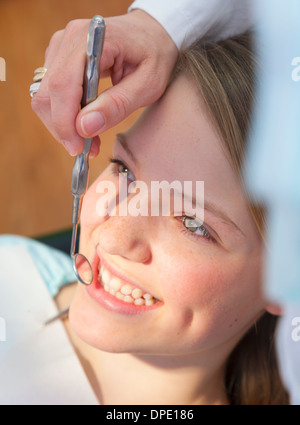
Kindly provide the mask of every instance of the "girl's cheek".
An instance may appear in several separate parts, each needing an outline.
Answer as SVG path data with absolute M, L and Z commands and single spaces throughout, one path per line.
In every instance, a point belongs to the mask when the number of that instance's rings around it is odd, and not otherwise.
M 221 289 L 226 278 L 227 271 L 219 272 L 221 266 L 214 261 L 211 261 L 204 255 L 194 263 L 189 261 L 179 263 L 173 262 L 172 266 L 167 271 L 165 268 L 164 280 L 165 292 L 177 305 L 185 306 L 185 305 L 190 307 L 207 304 Z
M 106 172 L 104 171 L 91 186 L 90 186 L 83 199 L 82 207 L 80 225 L 81 223 L 81 231 L 85 232 L 91 229 L 105 221 L 105 217 L 99 212 L 99 208 L 97 208 L 98 203 L 100 199 L 103 195 L 97 191 L 98 186 L 101 181 L 109 181 L 108 177 Z
M 169 267 L 164 279 L 165 288 L 165 292 L 175 304 L 192 308 L 203 308 L 207 307 L 211 309 L 215 307 L 219 308 L 228 302 L 233 306 L 240 295 L 241 291 L 255 292 L 254 284 L 250 285 L 251 281 L 256 279 L 245 268 L 245 260 L 239 256 L 233 260 L 232 258 L 228 259 L 219 255 L 214 258 L 204 252 L 198 256 L 197 261 L 183 260 L 185 255 L 179 255 L 181 258 L 181 264 L 173 262 L 172 267 Z M 245 278 L 245 272 L 248 272 L 246 280 Z M 245 280 L 250 282 L 246 284 Z M 169 264 L 166 260 L 165 264 Z

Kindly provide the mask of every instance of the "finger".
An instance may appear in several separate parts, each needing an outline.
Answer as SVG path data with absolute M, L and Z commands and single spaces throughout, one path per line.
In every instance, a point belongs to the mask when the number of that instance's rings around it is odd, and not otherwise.
M 101 133 L 119 123 L 135 110 L 141 107 L 147 106 L 157 100 L 163 93 L 167 84 L 168 79 L 156 78 L 156 73 L 145 69 L 142 65 L 135 71 L 123 78 L 120 83 L 105 91 L 93 102 L 80 111 L 76 119 L 76 124 L 77 132 L 83 137 L 91 137 Z
M 48 89 L 51 99 L 51 125 L 59 141 L 64 142 L 68 142 L 73 144 L 73 154 L 79 154 L 82 149 L 82 141 L 77 132 L 75 126 L 75 120 L 78 113 L 82 95 L 82 75 L 80 71 L 81 70 L 75 71 L 71 61 L 62 66 L 64 69 L 60 68 L 55 70 L 54 74 L 49 74 L 48 85 Z M 84 68 L 84 60 L 81 65 L 77 65 L 78 68 Z M 69 83 L 65 83 L 67 79 Z
M 90 156 L 91 158 L 95 158 L 99 154 L 100 150 L 101 142 L 100 138 L 97 136 L 95 136 L 92 141 L 92 143 L 90 151 Z
M 69 61 L 70 51 L 73 52 L 74 46 L 69 42 L 70 36 L 67 30 L 63 30 L 55 33 L 51 39 L 45 55 L 45 61 L 44 65 L 48 70 L 41 83 L 38 92 L 34 96 L 32 100 L 32 108 L 50 132 L 58 141 L 62 143 L 71 155 L 77 155 L 83 150 L 83 139 L 78 134 L 75 128 L 75 118 L 78 112 L 79 104 L 81 96 L 81 85 L 79 88 L 78 98 L 75 97 L 75 105 L 72 95 L 76 90 L 69 89 L 71 96 L 66 93 L 66 81 L 72 85 L 72 79 L 66 79 L 64 72 L 64 63 Z M 62 96 L 63 100 L 67 101 L 63 105 L 61 100 L 56 98 L 57 91 L 61 92 L 57 97 Z M 69 75 L 73 75 L 74 71 L 73 68 Z M 65 71 L 67 74 L 69 68 L 67 67 Z M 65 113 L 60 112 L 64 108 Z M 64 90 L 60 90 L 62 85 Z M 73 34 L 71 37 L 74 40 Z
M 85 55 L 86 35 L 88 20 L 71 25 L 69 24 L 60 45 L 59 51 L 53 61 L 53 63 L 47 73 L 46 87 L 45 91 L 49 93 L 50 98 L 51 112 L 47 114 L 47 118 L 51 120 L 48 123 L 56 137 L 66 148 L 71 155 L 78 155 L 83 150 L 83 140 L 78 134 L 75 127 L 75 119 L 78 112 L 82 96 L 82 89 L 83 75 L 85 63 Z
M 58 52 L 62 41 L 63 39 L 65 30 L 59 30 L 54 33 L 51 38 L 48 47 L 46 48 L 45 55 L 44 67 L 50 68 L 52 62 L 57 55 Z
M 61 122 L 63 124 L 58 124 L 53 121 L 53 110 L 56 116 L 56 108 L 51 101 L 48 86 L 48 77 L 47 72 L 44 78 L 40 85 L 38 92 L 34 96 L 31 103 L 32 108 L 37 115 L 56 140 L 63 144 L 63 145 L 71 156 L 75 156 L 82 152 L 83 148 L 83 139 L 77 132 L 74 125 L 75 118 L 68 123 L 66 118 L 60 116 L 59 119 L 66 120 Z M 74 117 L 78 112 L 78 108 L 77 106 Z M 76 101 L 76 105 L 78 105 L 78 101 Z M 67 133 L 67 136 L 63 133 Z
M 33 110 L 36 114 L 41 120 L 54 137 L 56 137 L 56 135 L 52 128 L 51 123 L 51 103 L 50 96 L 48 90 L 48 77 L 47 72 L 40 84 L 38 92 L 35 94 L 31 100 L 31 105 Z M 45 53 L 45 60 L 43 65 L 49 71 L 52 62 L 57 55 L 63 36 L 65 30 L 61 30 L 53 34 L 50 41 Z

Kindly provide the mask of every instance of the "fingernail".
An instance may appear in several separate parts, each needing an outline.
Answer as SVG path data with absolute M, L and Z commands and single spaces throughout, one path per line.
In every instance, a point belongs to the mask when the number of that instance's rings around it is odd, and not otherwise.
M 67 141 L 62 141 L 63 146 L 64 146 L 71 156 L 75 156 L 78 155 L 78 150 L 74 144 L 74 143 Z
M 105 120 L 103 116 L 100 112 L 94 111 L 89 113 L 88 113 L 81 118 L 81 127 L 84 134 L 88 136 L 89 135 L 95 134 L 101 130 L 105 123 Z

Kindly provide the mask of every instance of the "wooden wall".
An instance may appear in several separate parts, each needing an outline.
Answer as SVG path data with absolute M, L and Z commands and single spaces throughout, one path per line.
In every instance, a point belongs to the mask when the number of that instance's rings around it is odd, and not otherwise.
M 32 111 L 30 104 L 29 87 L 31 83 L 34 69 L 43 64 L 45 50 L 53 33 L 65 27 L 70 20 L 80 18 L 90 18 L 96 14 L 106 17 L 125 13 L 132 0 L 0 0 L 0 56 L 6 60 L 6 81 L 0 81 L 0 225 L 0 234 L 11 233 L 29 236 L 38 236 L 63 230 L 71 226 L 72 197 L 70 191 L 71 174 L 74 158 L 70 157 L 61 145 L 55 141 Z M 90 166 L 90 181 L 94 180 L 107 164 L 115 134 L 128 128 L 137 116 L 137 112 L 115 128 L 106 132 L 102 137 L 102 144 L 100 156 L 92 160 Z M 105 80 L 102 84 L 103 89 L 109 85 L 110 81 Z

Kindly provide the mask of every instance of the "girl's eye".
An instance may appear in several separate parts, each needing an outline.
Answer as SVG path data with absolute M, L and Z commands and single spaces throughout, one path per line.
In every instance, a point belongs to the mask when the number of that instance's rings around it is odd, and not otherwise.
M 128 177 L 129 171 L 129 169 L 125 166 L 123 164 L 119 163 L 117 166 L 118 173 L 124 176 L 124 177 Z
M 111 159 L 110 162 L 116 165 L 115 172 L 117 175 L 121 175 L 126 178 L 132 181 L 136 180 L 135 179 L 132 173 L 128 167 L 120 160 L 115 159 Z
M 200 221 L 195 218 L 187 216 L 184 216 L 182 222 L 186 229 L 196 235 L 202 236 L 208 239 L 212 238 L 211 237 L 211 236 L 205 227 L 200 222 Z

